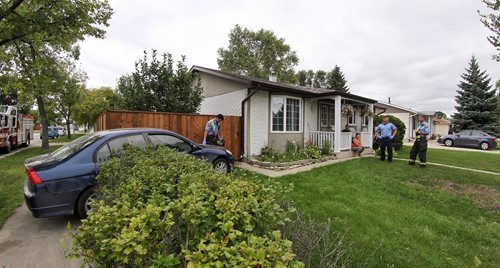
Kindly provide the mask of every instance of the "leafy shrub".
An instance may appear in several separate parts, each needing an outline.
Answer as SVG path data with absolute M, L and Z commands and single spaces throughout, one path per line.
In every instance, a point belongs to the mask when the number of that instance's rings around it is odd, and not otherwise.
M 394 116 L 390 115 L 389 116 L 389 122 L 394 124 L 396 127 L 398 132 L 394 142 L 393 140 L 393 145 L 394 149 L 398 151 L 402 148 L 403 144 L 404 137 L 406 129 L 406 127 L 404 123 L 398 118 Z M 374 127 L 375 127 L 382 123 L 383 119 L 383 116 L 379 115 L 374 117 Z M 374 147 L 374 149 L 379 146 Z
M 259 159 L 262 161 L 269 162 L 279 163 L 284 162 L 288 162 L 307 159 L 320 159 L 322 154 L 320 149 L 313 145 L 309 144 L 305 146 L 302 150 L 296 143 L 288 142 L 287 145 L 287 151 L 284 153 L 279 153 L 272 149 L 267 149 L 262 151 L 262 154 Z
M 303 158 L 312 159 L 317 159 L 321 158 L 322 152 L 320 149 L 313 145 L 307 145 L 300 153 L 305 157 Z
M 325 140 L 323 144 L 323 147 L 321 149 L 321 154 L 324 155 L 330 155 L 331 153 L 332 144 L 330 140 Z
M 169 267 L 184 266 L 193 267 L 206 266 L 213 267 L 228 266 L 277 267 L 281 266 L 302 267 L 303 264 L 295 260 L 291 242 L 282 238 L 279 228 L 289 220 L 289 215 L 294 209 L 285 205 L 284 197 L 291 189 L 272 181 L 262 181 L 244 180 L 236 175 L 225 175 L 215 172 L 208 163 L 166 148 L 150 149 L 129 148 L 121 154 L 120 158 L 113 158 L 103 166 L 97 180 L 99 186 L 97 199 L 92 203 L 93 208 L 88 217 L 75 231 L 69 231 L 73 242 L 67 256 L 80 257 L 90 266 L 107 267 L 123 267 L 140 266 Z

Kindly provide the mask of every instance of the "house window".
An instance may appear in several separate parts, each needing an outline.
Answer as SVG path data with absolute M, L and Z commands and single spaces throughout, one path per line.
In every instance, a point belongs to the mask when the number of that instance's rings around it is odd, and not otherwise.
M 353 111 L 353 114 L 350 116 L 348 116 L 347 121 L 349 125 L 355 125 L 356 123 L 356 111 Z
M 363 126 L 368 126 L 369 121 L 369 117 L 367 116 L 363 116 L 362 123 Z
M 320 107 L 320 121 L 321 127 L 327 127 L 328 123 L 328 106 L 322 105 Z
M 329 118 L 329 122 L 328 122 L 330 126 L 334 126 L 335 124 L 335 108 L 334 106 L 330 106 L 328 110 Z
M 300 131 L 301 107 L 301 100 L 297 98 L 283 97 L 273 97 L 271 102 L 272 118 L 272 132 L 296 132 Z

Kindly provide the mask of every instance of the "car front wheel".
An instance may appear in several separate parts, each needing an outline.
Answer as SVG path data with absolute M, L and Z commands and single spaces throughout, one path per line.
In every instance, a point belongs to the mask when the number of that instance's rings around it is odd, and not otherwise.
M 481 149 L 483 150 L 487 150 L 491 147 L 490 146 L 487 142 L 482 142 L 480 145 Z
M 82 219 L 83 219 L 87 218 L 88 214 L 91 210 L 91 200 L 92 202 L 95 198 L 96 200 L 97 195 L 94 189 L 93 188 L 89 188 L 83 192 L 77 202 L 76 207 L 76 215 Z
M 230 167 L 228 161 L 222 158 L 217 158 L 213 163 L 214 169 L 219 172 L 226 174 L 230 172 Z
M 444 141 L 445 146 L 449 147 L 453 146 L 453 141 L 450 139 L 448 139 Z

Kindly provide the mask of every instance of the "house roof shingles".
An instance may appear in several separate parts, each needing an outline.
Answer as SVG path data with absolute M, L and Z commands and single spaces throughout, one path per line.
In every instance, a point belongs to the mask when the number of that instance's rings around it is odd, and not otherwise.
M 194 65 L 191 69 L 193 71 L 201 72 L 210 74 L 219 77 L 234 81 L 243 83 L 259 88 L 271 89 L 287 91 L 294 93 L 305 95 L 309 97 L 315 97 L 330 96 L 339 95 L 366 102 L 371 103 L 375 103 L 378 101 L 353 94 L 336 91 L 338 90 L 319 88 L 309 87 L 294 85 L 280 83 L 258 78 L 218 70 Z

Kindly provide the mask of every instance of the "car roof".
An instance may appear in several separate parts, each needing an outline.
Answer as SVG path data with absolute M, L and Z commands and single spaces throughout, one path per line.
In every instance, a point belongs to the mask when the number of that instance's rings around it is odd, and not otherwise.
M 152 128 L 121 128 L 119 129 L 112 129 L 99 131 L 94 133 L 94 135 L 100 136 L 102 137 L 106 136 L 107 137 L 111 137 L 120 136 L 126 134 L 148 133 L 159 133 L 170 134 L 184 137 L 183 136 L 177 133 L 170 131 L 162 129 Z M 186 137 L 183 138 L 187 139 Z

